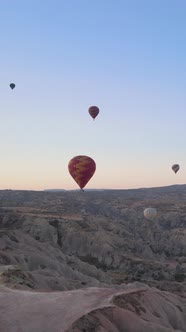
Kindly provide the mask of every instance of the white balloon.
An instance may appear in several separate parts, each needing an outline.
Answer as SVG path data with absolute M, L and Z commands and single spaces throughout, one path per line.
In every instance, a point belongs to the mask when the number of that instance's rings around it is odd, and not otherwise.
M 152 220 L 157 216 L 157 210 L 154 208 L 147 208 L 144 210 L 144 214 L 145 218 Z

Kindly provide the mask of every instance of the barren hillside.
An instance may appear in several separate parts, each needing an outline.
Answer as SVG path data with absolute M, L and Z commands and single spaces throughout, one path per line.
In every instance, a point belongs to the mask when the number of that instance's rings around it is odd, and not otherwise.
M 185 313 L 186 277 L 186 185 L 168 187 L 132 190 L 79 191 L 47 192 L 21 191 L 0 191 L 0 280 L 2 287 L 1 297 L 5 292 L 4 287 L 17 288 L 17 293 L 10 293 L 12 297 L 19 294 L 23 296 L 26 289 L 29 294 L 39 294 L 32 291 L 47 292 L 57 291 L 85 289 L 85 294 L 90 287 L 105 288 L 108 292 L 114 289 L 114 293 L 137 281 L 152 287 L 152 302 L 156 301 L 153 296 L 165 297 L 157 289 L 170 292 L 165 295 L 166 309 L 172 298 L 182 302 L 179 315 L 177 309 L 172 309 L 177 317 L 183 320 L 182 326 L 184 326 Z M 168 331 L 172 331 L 175 325 L 175 330 L 186 331 L 176 323 L 171 324 L 165 323 L 164 313 L 158 312 L 158 319 L 151 319 L 154 314 L 149 312 L 146 307 L 148 301 L 145 294 L 143 304 L 133 296 L 133 303 L 139 303 L 139 307 L 136 311 L 131 308 L 129 298 L 114 300 L 105 310 L 103 305 L 96 307 L 90 308 L 90 313 L 83 312 L 71 322 L 71 331 L 124 331 Z M 146 220 L 143 215 L 143 210 L 147 207 L 155 207 L 158 211 L 158 217 L 153 221 Z M 132 311 L 128 316 L 138 326 L 143 319 L 142 330 L 135 328 L 127 330 L 126 310 Z M 90 329 L 82 326 L 93 324 L 97 322 L 96 329 Z M 142 305 L 149 314 L 138 314 Z M 7 327 L 6 332 L 22 331 Z M 59 292 L 61 302 L 64 293 Z M 12 310 L 11 305 L 7 303 L 7 309 Z M 157 329 L 156 323 L 160 325 L 162 329 Z M 115 324 L 119 319 L 120 325 Z M 32 330 L 28 328 L 25 332 Z M 60 332 L 64 330 L 55 330 Z

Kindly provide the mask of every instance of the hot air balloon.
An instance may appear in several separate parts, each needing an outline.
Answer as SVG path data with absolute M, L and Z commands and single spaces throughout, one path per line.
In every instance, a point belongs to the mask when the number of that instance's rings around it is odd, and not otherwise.
M 96 106 L 93 106 L 89 107 L 88 111 L 92 118 L 95 119 L 99 113 L 99 108 Z
M 15 84 L 13 83 L 12 83 L 9 85 L 11 89 L 14 89 L 15 88 Z
M 172 169 L 175 173 L 176 174 L 180 168 L 181 167 L 177 164 L 174 164 L 172 167 Z
M 148 220 L 152 220 L 156 217 L 157 213 L 157 210 L 154 208 L 147 208 L 144 210 L 144 214 L 145 218 L 150 219 Z
M 72 177 L 76 182 L 79 186 L 81 190 L 82 190 L 89 181 L 95 172 L 96 168 L 96 165 L 93 159 L 87 156 L 83 155 L 80 155 L 73 158 L 69 161 L 68 168 L 69 172 Z

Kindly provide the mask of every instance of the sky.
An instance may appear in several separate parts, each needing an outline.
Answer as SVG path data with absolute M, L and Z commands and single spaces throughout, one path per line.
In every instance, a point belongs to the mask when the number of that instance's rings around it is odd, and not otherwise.
M 85 188 L 105 188 L 122 189 L 160 186 L 186 183 L 186 14 L 186 0 L 61 0 L 0 0 L 0 164 L 0 189 L 12 189 L 41 190 L 51 188 L 78 189 L 77 185 L 68 172 L 68 163 L 75 155 L 87 155 L 96 161 L 96 172 Z M 90 105 L 97 105 L 101 111 L 94 121 L 87 112 Z M 180 164 L 180 171 L 175 175 L 171 168 L 174 163 Z M 17 87 L 12 91 L 8 85 L 13 81 Z

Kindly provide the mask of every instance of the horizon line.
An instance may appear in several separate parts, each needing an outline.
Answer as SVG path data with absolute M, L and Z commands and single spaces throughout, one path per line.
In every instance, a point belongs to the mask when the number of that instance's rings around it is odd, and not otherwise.
M 147 187 L 129 188 L 88 188 L 84 188 L 83 191 L 107 191 L 111 190 L 113 191 L 133 190 L 137 190 L 152 189 L 163 188 L 179 186 L 186 186 L 185 182 L 184 184 L 175 184 L 160 186 Z M 76 188 L 78 189 L 71 189 L 57 188 L 39 189 L 13 189 L 8 188 L 4 189 L 0 189 L 0 191 L 35 191 L 39 192 L 56 191 L 81 191 L 83 190 Z

